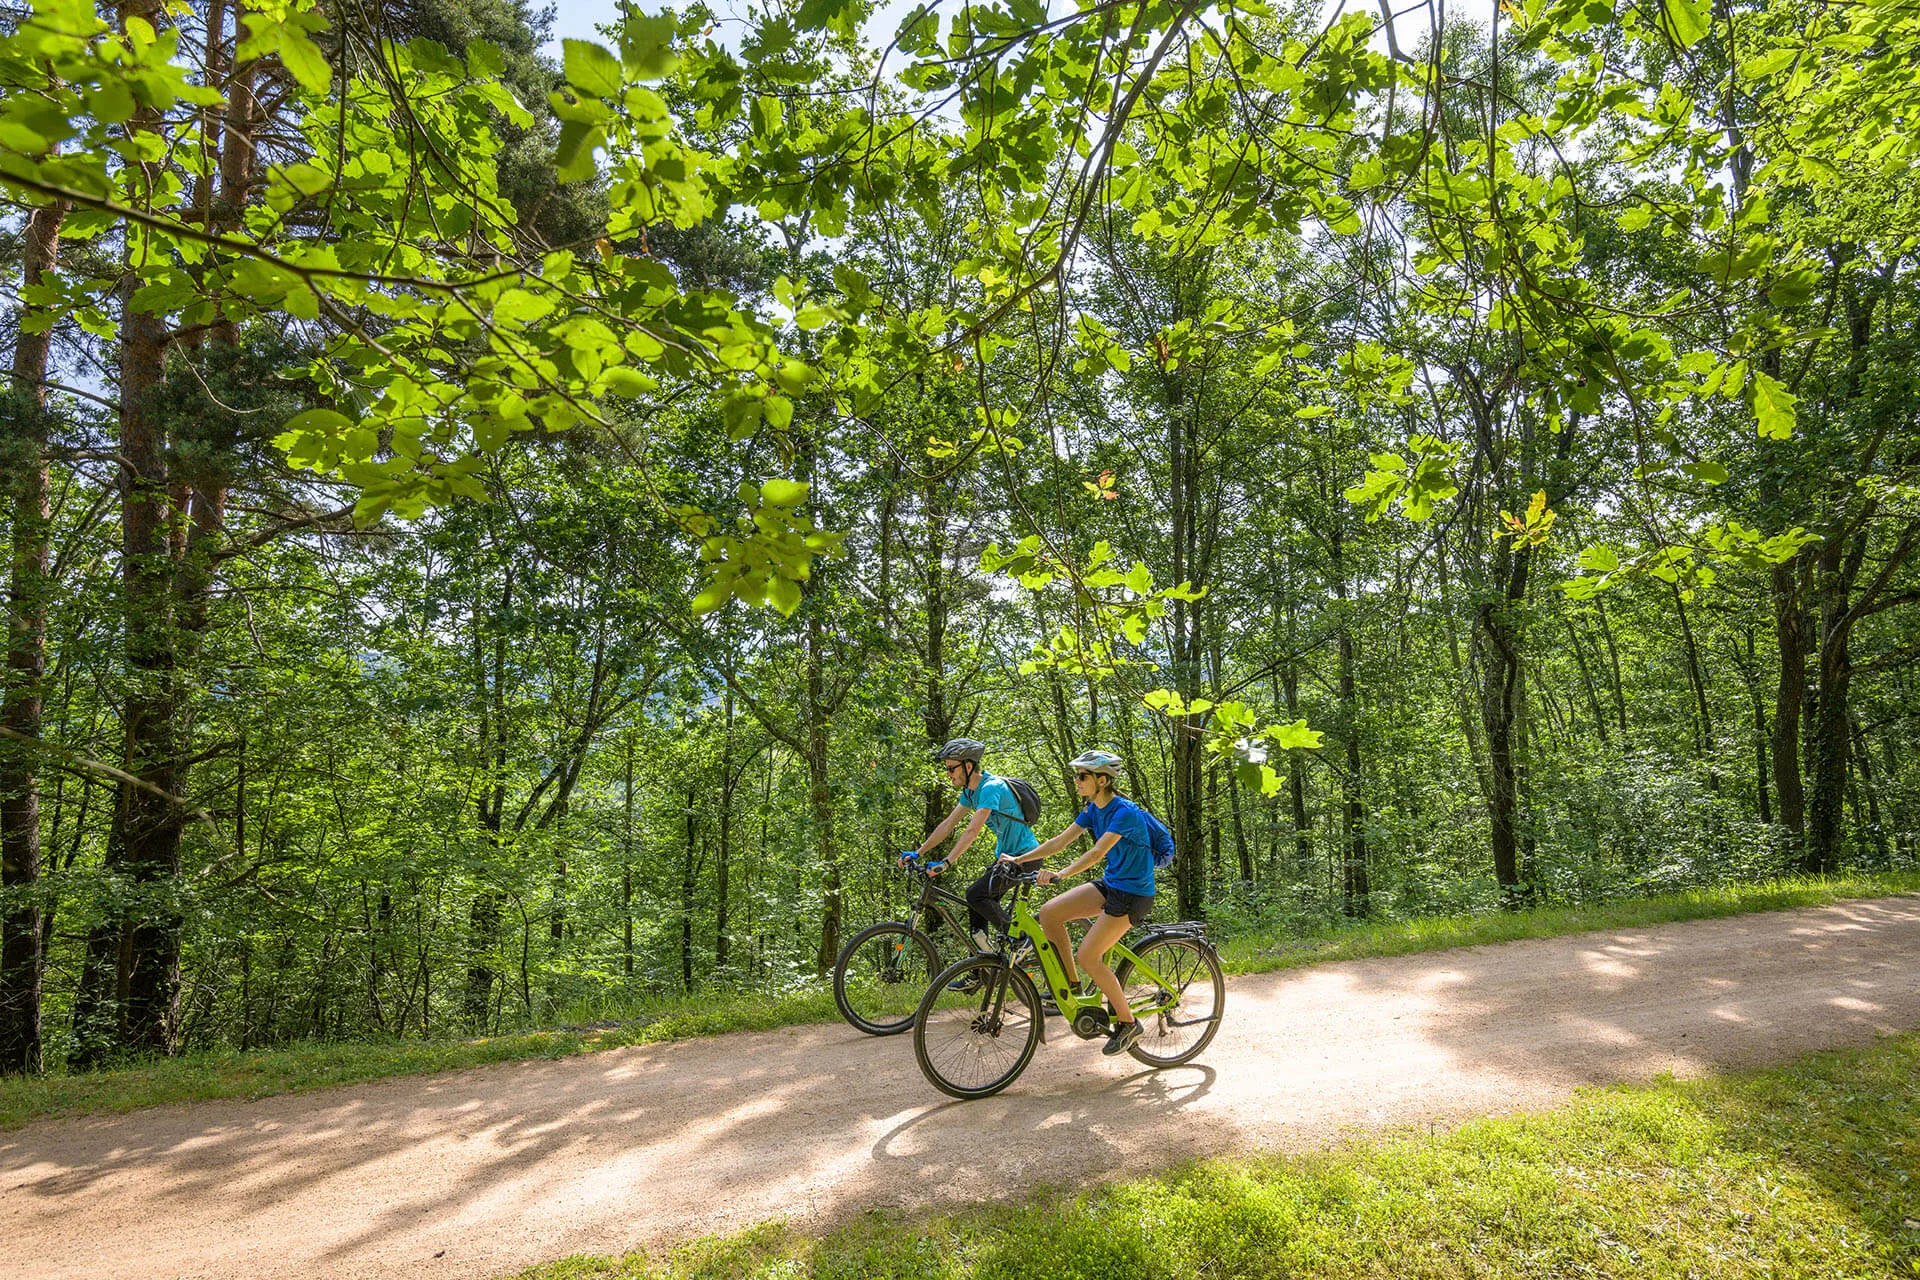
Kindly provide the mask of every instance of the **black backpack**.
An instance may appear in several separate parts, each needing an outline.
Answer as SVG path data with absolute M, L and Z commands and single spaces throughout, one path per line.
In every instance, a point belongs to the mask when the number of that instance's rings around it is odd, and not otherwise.
M 1031 828 L 1037 820 L 1041 811 L 1041 802 L 1036 790 L 1026 781 L 1015 778 L 1000 778 L 1013 793 L 1020 807 L 1019 820 Z

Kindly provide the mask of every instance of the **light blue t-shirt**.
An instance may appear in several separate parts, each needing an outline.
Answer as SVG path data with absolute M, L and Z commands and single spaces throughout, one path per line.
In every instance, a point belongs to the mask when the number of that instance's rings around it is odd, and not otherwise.
M 1121 839 L 1107 852 L 1105 869 L 1101 877 L 1111 889 L 1147 896 L 1155 894 L 1154 870 L 1149 830 L 1143 812 L 1127 798 L 1115 795 L 1103 809 L 1090 804 L 1084 807 L 1075 820 L 1097 842 L 1110 832 L 1118 832 Z
M 1004 781 L 984 771 L 975 786 L 962 791 L 959 796 L 959 803 L 970 808 L 990 810 L 987 825 L 996 838 L 996 854 L 1004 856 L 1018 856 L 1037 847 L 1038 841 L 1031 829 L 1022 819 L 1018 798 Z

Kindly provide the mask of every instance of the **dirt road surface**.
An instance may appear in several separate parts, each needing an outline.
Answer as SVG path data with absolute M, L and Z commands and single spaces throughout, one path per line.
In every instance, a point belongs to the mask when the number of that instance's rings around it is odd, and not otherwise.
M 1554 1106 L 1578 1086 L 1757 1065 L 1920 1026 L 1920 895 L 1885 900 L 1317 967 L 1230 981 L 1225 1029 L 1197 1064 L 1153 1074 L 1056 1029 L 1010 1092 L 985 1102 L 949 1103 L 921 1079 L 907 1037 L 873 1040 L 837 1024 L 755 1033 L 351 1086 L 299 1096 L 154 1108 L 119 1117 L 46 1122 L 0 1136 L 0 1278 L 60 1280 L 70 1277 L 491 1277 L 572 1253 L 615 1253 L 782 1217 L 816 1227 L 867 1207 L 946 1203 L 1058 1185 L 1235 1150 L 1308 1148 L 1371 1130 Z

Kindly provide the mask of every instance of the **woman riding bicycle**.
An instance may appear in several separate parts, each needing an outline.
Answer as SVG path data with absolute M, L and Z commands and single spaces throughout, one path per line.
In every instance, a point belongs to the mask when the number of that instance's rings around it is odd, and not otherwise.
M 1155 891 L 1150 825 L 1142 809 L 1114 791 L 1114 780 L 1124 760 L 1109 752 L 1093 748 L 1073 760 L 1076 790 L 1085 807 L 1064 831 L 1026 853 L 1002 857 L 1003 864 L 1040 862 L 1089 832 L 1094 836 L 1094 847 L 1059 874 L 1042 868 L 1036 875 L 1041 885 L 1083 872 L 1104 857 L 1102 877 L 1056 896 L 1035 914 L 1066 968 L 1070 987 L 1080 985 L 1069 956 L 1073 957 L 1111 1003 L 1119 1022 L 1102 1050 L 1109 1057 L 1127 1051 L 1143 1034 L 1118 980 L 1105 961 L 1108 950 L 1134 925 L 1144 923 L 1151 913 Z M 1075 954 L 1070 950 L 1066 923 L 1097 916 Z

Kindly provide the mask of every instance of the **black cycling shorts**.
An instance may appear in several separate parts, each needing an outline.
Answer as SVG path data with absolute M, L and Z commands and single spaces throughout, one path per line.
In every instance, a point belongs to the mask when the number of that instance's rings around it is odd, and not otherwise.
M 1140 925 L 1146 922 L 1153 908 L 1154 896 L 1138 894 L 1112 888 L 1103 879 L 1092 882 L 1102 891 L 1104 898 L 1103 914 L 1116 918 L 1127 917 L 1133 925 Z

